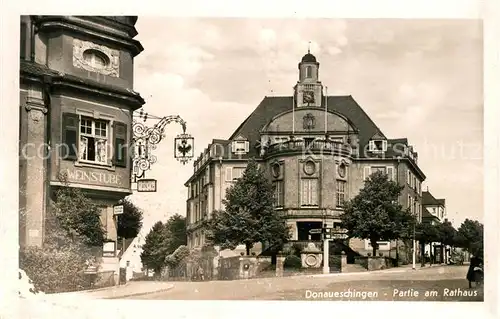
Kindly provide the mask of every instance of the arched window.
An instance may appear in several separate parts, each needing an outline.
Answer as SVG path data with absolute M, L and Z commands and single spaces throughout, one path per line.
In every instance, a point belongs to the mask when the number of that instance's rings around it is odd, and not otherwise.
M 306 73 L 305 77 L 307 78 L 311 78 L 312 76 L 312 68 L 311 66 L 307 66 L 305 70 L 306 72 Z

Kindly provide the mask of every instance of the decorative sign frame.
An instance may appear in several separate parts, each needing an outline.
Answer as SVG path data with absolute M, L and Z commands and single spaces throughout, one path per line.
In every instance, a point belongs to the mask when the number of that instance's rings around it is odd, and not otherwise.
M 141 179 L 137 181 L 137 191 L 140 192 L 156 192 L 157 190 L 157 180 L 153 179 Z
M 114 241 L 103 242 L 103 257 L 115 257 L 116 255 L 116 242 Z
M 113 206 L 113 214 L 114 216 L 123 214 L 124 208 L 124 206 L 122 205 L 115 205 L 117 206 Z

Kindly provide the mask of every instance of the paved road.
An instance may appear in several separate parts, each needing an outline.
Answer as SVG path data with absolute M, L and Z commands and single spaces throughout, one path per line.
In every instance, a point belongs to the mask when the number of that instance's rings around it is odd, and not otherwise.
M 231 281 L 194 282 L 174 282 L 174 287 L 169 291 L 127 298 L 131 299 L 176 300 L 381 300 L 420 301 L 424 300 L 437 301 L 484 301 L 483 288 L 469 289 L 465 276 L 467 266 L 449 266 L 423 269 L 416 271 L 409 269 L 404 270 L 396 269 L 384 272 L 375 272 L 312 277 L 308 276 L 258 279 Z

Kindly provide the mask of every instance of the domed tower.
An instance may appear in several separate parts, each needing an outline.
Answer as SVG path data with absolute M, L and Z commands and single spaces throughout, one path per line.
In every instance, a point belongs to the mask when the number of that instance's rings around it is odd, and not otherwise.
M 301 61 L 298 65 L 299 73 L 299 80 L 295 88 L 296 107 L 321 107 L 322 103 L 322 85 L 319 79 L 319 63 L 314 55 L 309 52 L 303 56 Z

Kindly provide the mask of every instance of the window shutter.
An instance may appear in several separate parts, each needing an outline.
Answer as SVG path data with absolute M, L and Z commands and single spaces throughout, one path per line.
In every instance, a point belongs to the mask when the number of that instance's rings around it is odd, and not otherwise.
M 20 58 L 22 59 L 26 58 L 27 36 L 27 30 L 28 28 L 27 23 L 23 22 L 21 22 L 20 27 Z
M 72 113 L 63 113 L 62 118 L 62 122 L 63 132 L 62 141 L 65 146 L 61 148 L 61 158 L 67 160 L 77 160 L 78 149 L 79 121 L 79 115 Z
M 387 151 L 387 142 L 388 141 L 384 140 L 382 142 L 382 148 L 384 152 Z
M 114 153 L 114 162 L 113 160 L 115 166 L 123 167 L 127 166 L 127 124 L 120 122 L 114 122 L 113 129 Z
M 245 152 L 249 152 L 249 141 L 245 141 Z
M 387 172 L 388 178 L 391 182 L 392 181 L 394 180 L 394 175 L 393 177 L 394 171 L 393 167 L 387 167 Z
M 233 142 L 231 143 L 232 153 L 234 153 L 236 152 L 236 142 Z
M 230 167 L 226 167 L 226 173 L 225 171 L 226 181 L 232 181 L 232 168 Z
M 304 178 L 301 182 L 301 205 L 306 205 L 307 203 L 307 180 L 305 179 Z
M 368 178 L 371 174 L 370 175 L 371 168 L 369 167 L 364 167 L 364 180 L 367 180 Z
M 310 180 L 310 187 L 311 199 L 310 204 L 314 205 L 318 205 L 318 180 Z

